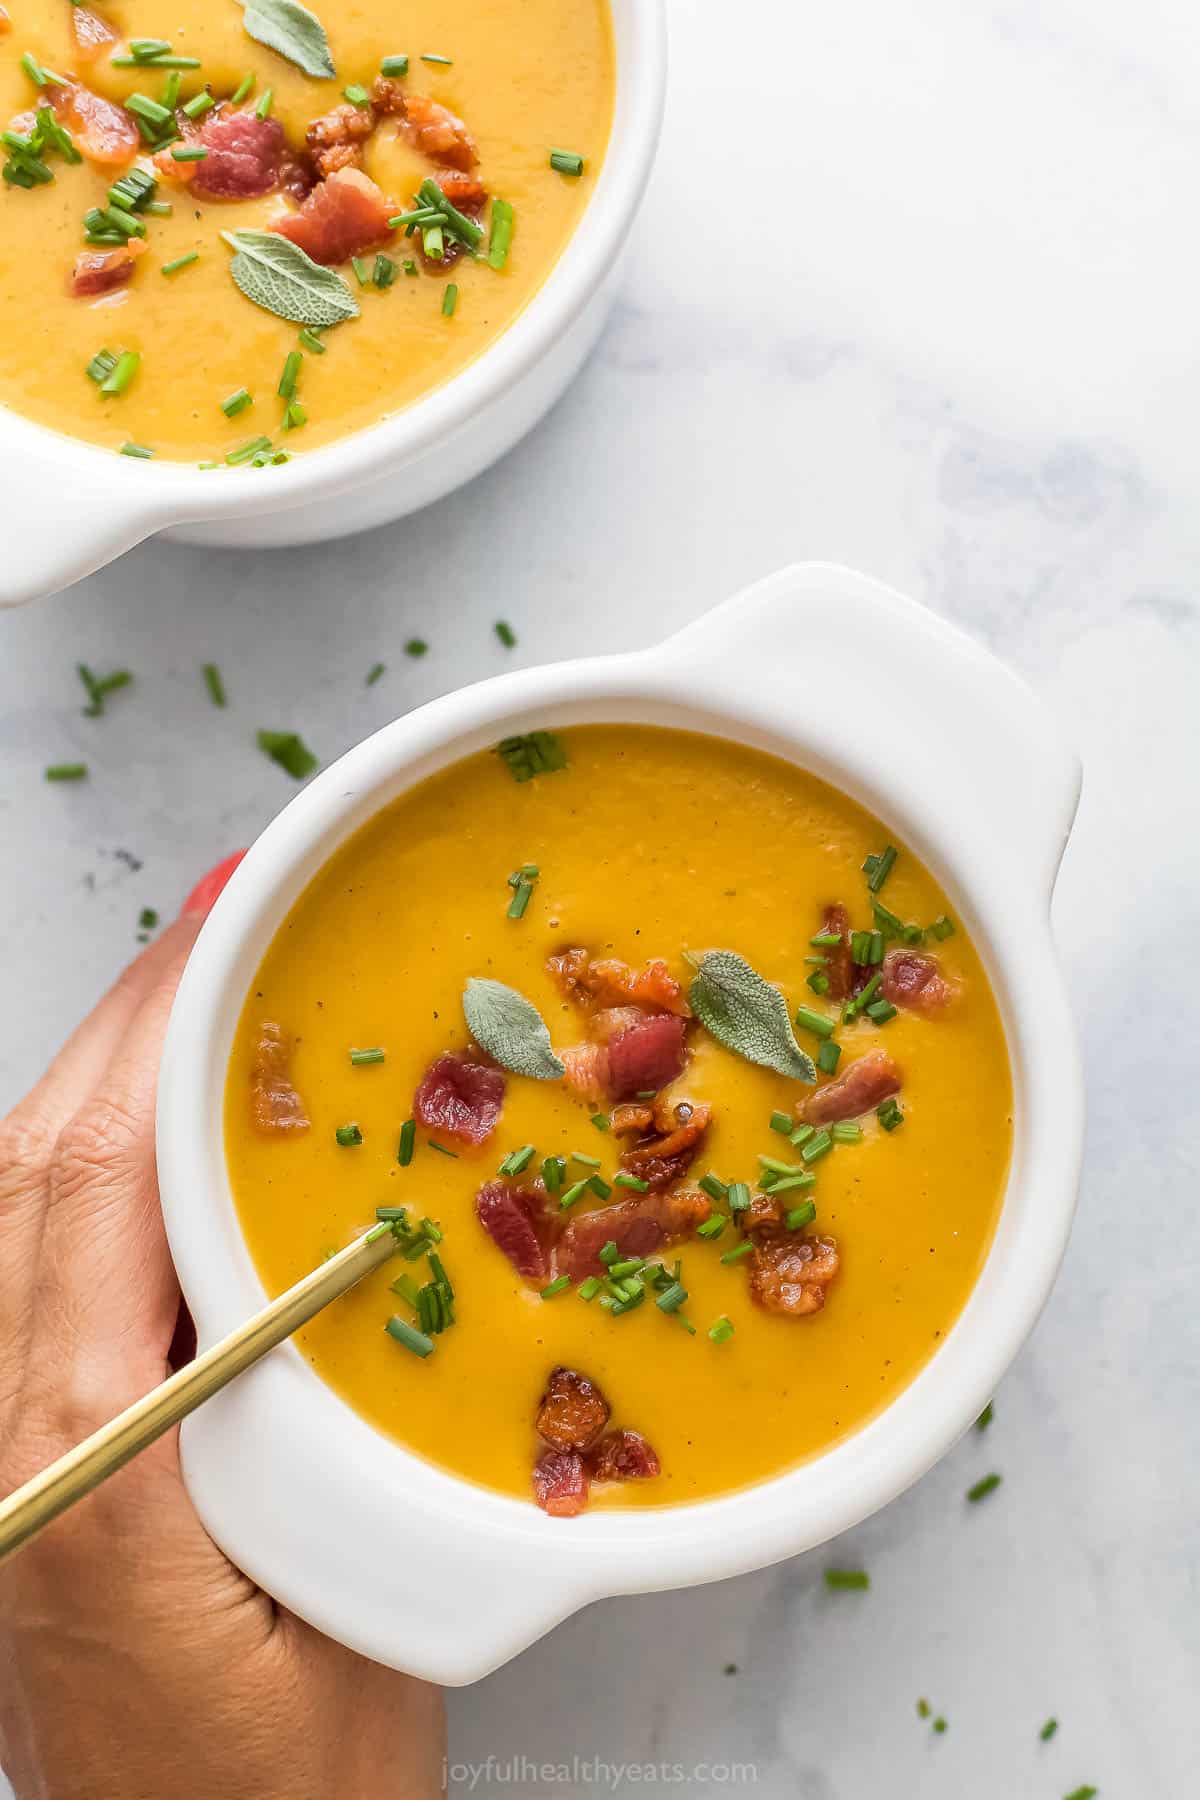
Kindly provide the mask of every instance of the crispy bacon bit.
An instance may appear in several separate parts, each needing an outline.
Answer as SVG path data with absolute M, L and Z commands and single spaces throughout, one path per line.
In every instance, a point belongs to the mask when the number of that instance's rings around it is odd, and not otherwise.
M 540 1282 L 548 1276 L 550 1265 L 550 1249 L 558 1222 L 546 1211 L 546 1194 L 540 1183 L 527 1187 L 515 1187 L 502 1179 L 486 1183 L 476 1196 L 476 1210 L 480 1223 L 496 1245 L 525 1279 Z
M 119 33 L 103 18 L 83 5 L 73 4 L 70 12 L 72 36 L 77 59 L 82 63 L 90 63 L 96 60 L 104 50 L 119 40 Z
M 644 1134 L 650 1131 L 654 1123 L 655 1108 L 648 1103 L 627 1103 L 616 1106 L 611 1116 L 611 1127 L 615 1135 Z
M 655 1478 L 661 1473 L 661 1465 L 655 1450 L 639 1432 L 625 1429 L 612 1431 L 604 1436 L 588 1457 L 592 1478 L 597 1481 L 623 1481 Z
M 111 291 L 130 282 L 137 259 L 146 249 L 145 241 L 134 238 L 129 240 L 123 245 L 106 252 L 84 251 L 78 255 L 67 282 L 68 292 L 76 297 L 91 297 Z
M 533 1490 L 537 1505 L 552 1517 L 575 1517 L 586 1508 L 589 1490 L 588 1474 L 583 1459 L 578 1452 L 549 1449 L 538 1460 L 533 1469 Z
M 302 1099 L 290 1080 L 291 1046 L 279 1025 L 271 1021 L 261 1025 L 250 1077 L 252 1122 L 258 1131 L 273 1134 L 298 1134 L 307 1130 L 310 1123 Z
M 541 1438 L 553 1449 L 582 1451 L 590 1448 L 600 1437 L 609 1421 L 611 1410 L 605 1397 L 597 1385 L 578 1371 L 559 1365 L 552 1370 L 537 1412 L 536 1429 Z
M 608 1087 L 614 1101 L 626 1100 L 643 1091 L 657 1091 L 668 1085 L 681 1073 L 685 1059 L 683 1019 L 666 1013 L 645 1015 L 638 1023 L 623 1030 L 608 1046 Z
M 381 115 L 403 118 L 407 110 L 406 92 L 401 82 L 393 78 L 380 75 L 374 79 L 371 91 L 371 99 L 374 107 Z
M 376 122 L 373 108 L 342 103 L 310 124 L 306 133 L 307 148 L 319 175 L 324 179 L 342 168 L 360 166 L 363 146 L 372 133 Z
M 593 1042 L 562 1049 L 559 1054 L 564 1066 L 566 1084 L 591 1105 L 599 1104 L 606 1096 L 608 1089 L 608 1052 L 605 1046 Z
M 359 170 L 346 167 L 318 184 L 296 212 L 277 221 L 270 227 L 299 245 L 313 260 L 328 265 L 339 263 L 387 239 L 390 208 L 379 187 Z
M 835 1239 L 809 1234 L 782 1233 L 766 1230 L 755 1234 L 755 1247 L 749 1282 L 751 1298 L 767 1311 L 798 1318 L 818 1312 L 824 1306 L 826 1289 L 838 1273 L 840 1260 Z
M 506 1084 L 504 1073 L 497 1068 L 473 1061 L 463 1053 L 447 1052 L 437 1057 L 422 1079 L 414 1098 L 414 1116 L 428 1129 L 447 1133 L 464 1143 L 474 1146 L 484 1143 L 494 1129 L 501 1112 Z
M 936 1016 L 957 996 L 957 985 L 943 976 L 937 957 L 905 948 L 893 948 L 886 953 L 883 964 L 881 988 L 883 996 L 894 1006 L 911 1010 L 927 1016 Z
M 647 1011 L 672 1013 L 682 1018 L 691 1017 L 690 1010 L 679 983 L 671 975 L 666 962 L 652 958 L 640 972 L 615 958 L 592 962 L 589 952 L 577 947 L 549 957 L 546 970 L 558 984 L 566 997 L 585 1010 L 593 1007 L 612 1008 L 634 1006 Z
M 488 191 L 478 177 L 463 171 L 448 169 L 439 172 L 437 182 L 449 201 L 459 209 L 469 214 L 478 213 L 486 202 Z
M 841 1076 L 821 1087 L 801 1103 L 797 1113 L 807 1122 L 818 1126 L 842 1120 L 853 1119 L 872 1109 L 901 1089 L 903 1074 L 890 1055 L 882 1049 L 876 1049 L 850 1064 Z
M 605 1272 L 597 1252 L 610 1240 L 616 1243 L 623 1257 L 645 1256 L 691 1237 L 699 1225 L 712 1214 L 711 1202 L 702 1193 L 686 1191 L 669 1193 L 653 1192 L 599 1208 L 572 1220 L 563 1232 L 555 1253 L 555 1269 L 576 1279 Z
M 405 111 L 402 129 L 405 135 L 416 148 L 436 162 L 465 171 L 474 167 L 478 161 L 477 148 L 462 120 L 438 103 L 423 95 L 407 94 L 405 102 Z
M 752 1195 L 749 1207 L 739 1214 L 739 1220 L 745 1230 L 750 1231 L 769 1226 L 782 1226 L 784 1217 L 784 1209 L 780 1200 L 773 1196 L 756 1190 Z
M 820 946 L 820 951 L 826 958 L 826 972 L 830 983 L 828 997 L 832 1002 L 844 1002 L 856 989 L 856 966 L 851 958 L 849 917 L 846 907 L 838 901 L 825 907 L 821 929 L 823 933 L 838 933 L 841 940 L 839 946 Z
M 45 91 L 60 123 L 68 129 L 76 147 L 89 162 L 105 167 L 122 165 L 130 161 L 139 150 L 141 141 L 132 116 L 122 108 L 79 84 L 69 83 L 61 86 L 53 85 Z
M 253 111 L 224 111 L 210 113 L 198 130 L 187 130 L 187 142 L 204 148 L 208 154 L 201 160 L 179 163 L 168 151 L 159 152 L 153 160 L 160 175 L 188 184 L 194 194 L 210 199 L 239 200 L 262 196 L 277 189 L 287 146 L 281 124 L 274 117 L 258 118 Z
M 711 1120 L 711 1107 L 682 1102 L 672 1107 L 656 1106 L 653 1117 L 659 1134 L 623 1152 L 620 1160 L 623 1168 L 636 1177 L 647 1182 L 652 1189 L 660 1189 L 683 1177 L 694 1158 Z

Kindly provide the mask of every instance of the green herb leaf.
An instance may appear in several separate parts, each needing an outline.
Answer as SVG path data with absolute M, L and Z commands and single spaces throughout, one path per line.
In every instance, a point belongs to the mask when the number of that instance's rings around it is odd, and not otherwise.
M 305 73 L 315 78 L 334 79 L 336 72 L 324 28 L 314 14 L 296 0 L 244 0 L 244 24 L 247 34 L 301 68 Z
M 236 251 L 229 269 L 238 288 L 253 302 L 280 317 L 304 326 L 329 327 L 358 316 L 360 309 L 347 284 L 336 272 L 313 261 L 300 247 L 278 233 L 248 230 L 221 233 L 225 240 Z
M 519 992 L 495 980 L 483 978 L 469 978 L 464 991 L 463 1008 L 468 1026 L 475 1040 L 501 1066 L 513 1073 L 543 1080 L 561 1078 L 565 1072 L 563 1064 L 553 1052 L 548 1029 L 533 1005 Z
M 812 1084 L 817 1079 L 813 1061 L 799 1048 L 792 1030 L 787 1003 L 781 992 L 762 978 L 743 958 L 731 951 L 719 950 L 688 958 L 698 970 L 688 992 L 691 1008 L 711 1034 L 727 1047 L 748 1060 L 796 1080 Z
M 312 773 L 319 765 L 319 759 L 311 752 L 296 732 L 265 730 L 257 731 L 256 740 L 259 748 L 295 779 L 300 780 Z

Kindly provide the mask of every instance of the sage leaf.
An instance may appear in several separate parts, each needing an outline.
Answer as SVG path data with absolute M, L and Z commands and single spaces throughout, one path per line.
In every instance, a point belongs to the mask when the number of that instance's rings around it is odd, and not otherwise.
M 750 1061 L 802 1082 L 814 1083 L 817 1075 L 813 1061 L 796 1043 L 786 1001 L 779 989 L 766 981 L 740 956 L 728 950 L 714 950 L 689 959 L 697 969 L 688 996 L 693 1011 L 710 1033 L 732 1051 Z
M 336 272 L 314 262 L 300 247 L 276 232 L 238 230 L 221 234 L 235 252 L 230 268 L 235 284 L 251 301 L 282 318 L 306 326 L 329 327 L 359 315 L 359 306 L 345 281 Z
M 315 78 L 334 79 L 336 74 L 325 31 L 318 18 L 297 0 L 242 0 L 244 7 L 244 26 L 248 35 L 300 67 L 305 73 Z
M 556 1079 L 565 1075 L 564 1065 L 553 1052 L 548 1029 L 534 1006 L 519 992 L 495 980 L 484 978 L 469 978 L 464 991 L 463 1006 L 467 1024 L 475 1041 L 501 1066 L 513 1073 L 543 1080 Z

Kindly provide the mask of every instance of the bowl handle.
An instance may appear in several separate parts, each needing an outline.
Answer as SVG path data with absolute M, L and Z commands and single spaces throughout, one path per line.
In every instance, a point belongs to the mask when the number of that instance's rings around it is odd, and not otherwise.
M 42 457 L 22 443 L 5 465 L 3 515 L 7 523 L 5 554 L 0 560 L 0 607 L 12 607 L 56 592 L 100 568 L 168 523 L 171 515 L 162 495 L 151 492 L 139 498 L 134 491 L 135 480 L 151 472 L 128 463 L 123 470 L 108 470 L 98 453 L 89 452 L 71 459 Z
M 1082 775 L 1079 756 L 1062 737 L 1045 703 L 999 660 L 959 630 L 920 604 L 867 576 L 834 564 L 804 563 L 782 570 L 705 615 L 670 641 L 672 660 L 706 668 L 728 698 L 748 675 L 773 686 L 788 683 L 810 723 L 824 712 L 844 739 L 847 708 L 864 722 L 858 754 L 866 783 L 886 759 L 893 775 L 901 772 L 910 793 L 937 795 L 953 783 L 1008 855 L 1019 855 L 1050 895 L 1078 804 Z M 806 686 L 806 671 L 819 671 L 819 679 Z

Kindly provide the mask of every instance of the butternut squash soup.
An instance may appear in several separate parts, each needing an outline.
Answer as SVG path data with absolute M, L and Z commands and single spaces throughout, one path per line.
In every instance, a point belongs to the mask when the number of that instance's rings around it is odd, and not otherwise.
M 226 1089 L 226 1157 L 244 1232 L 267 1289 L 278 1292 L 379 1218 L 397 1233 L 397 1256 L 302 1331 L 298 1344 L 320 1377 L 374 1425 L 453 1473 L 569 1516 L 592 1504 L 665 1504 L 709 1497 L 778 1473 L 829 1448 L 892 1401 L 932 1354 L 965 1303 L 990 1244 L 1009 1164 L 1013 1104 L 1004 1032 L 980 959 L 929 872 L 868 813 L 809 774 L 737 744 L 665 729 L 598 726 L 515 738 L 430 778 L 381 812 L 329 861 L 294 906 L 263 960 L 239 1023 Z
M 411 0 L 402 10 L 378 0 L 122 0 L 8 0 L 0 10 L 0 114 L 4 181 L 0 193 L 0 402 L 44 424 L 129 455 L 259 467 L 375 423 L 459 373 L 510 325 L 550 272 L 581 216 L 606 150 L 615 82 L 607 0 Z

